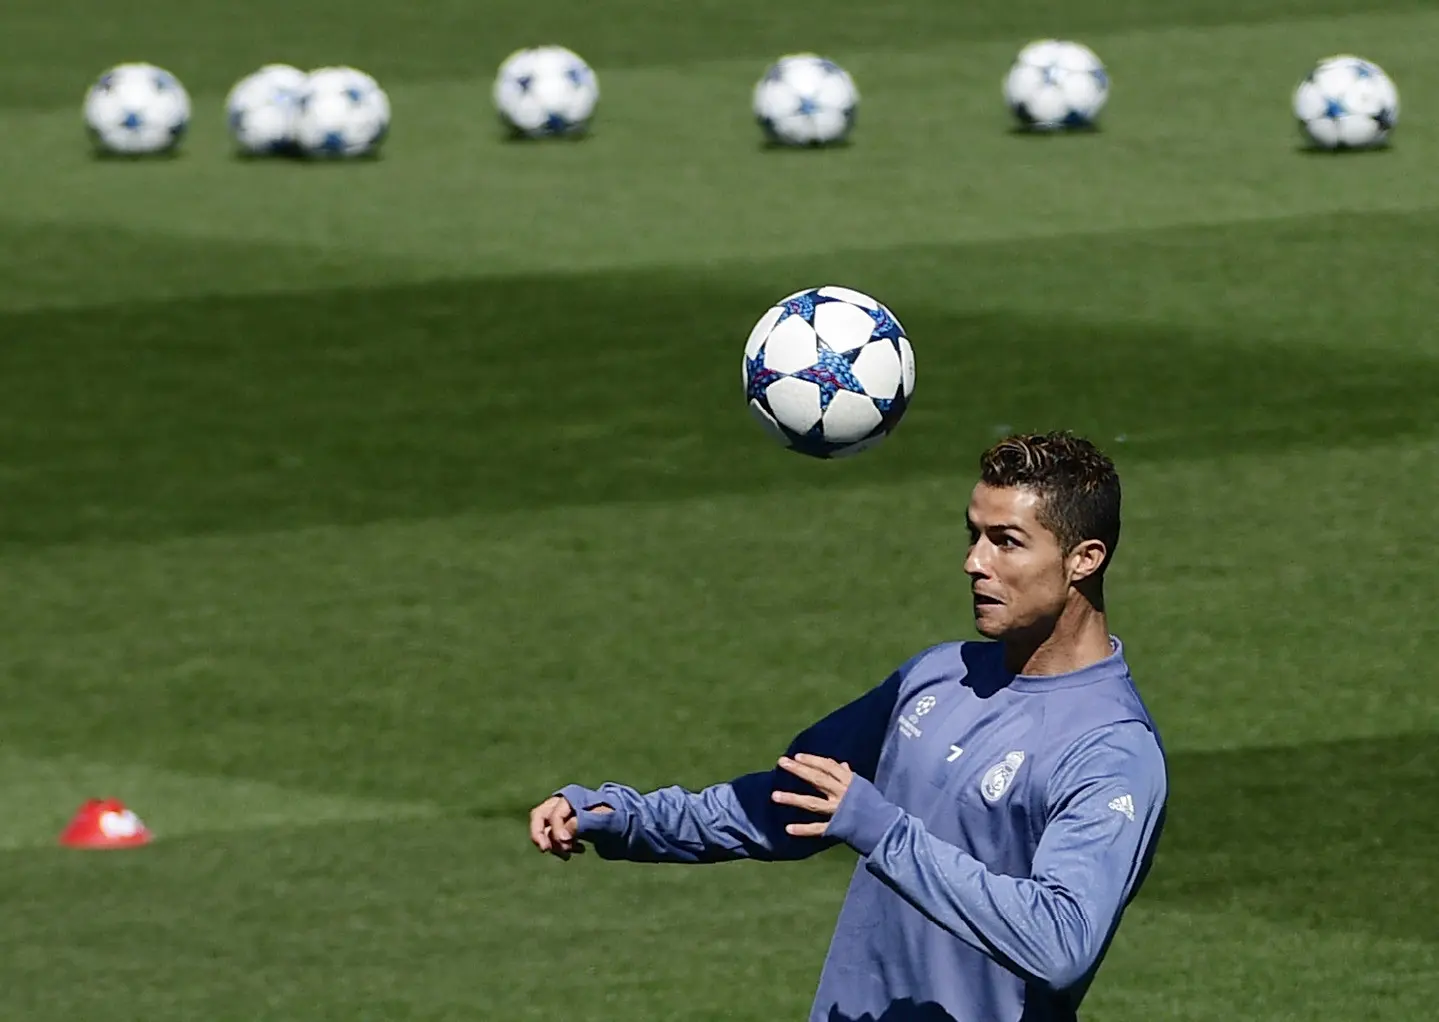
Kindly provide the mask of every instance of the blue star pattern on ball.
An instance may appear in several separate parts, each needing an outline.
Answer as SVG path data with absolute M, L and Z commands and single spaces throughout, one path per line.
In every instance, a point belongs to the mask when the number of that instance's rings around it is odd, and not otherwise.
M 902 335 L 902 330 L 899 324 L 884 306 L 880 304 L 879 308 L 866 310 L 875 323 L 872 333 L 872 338 L 882 337 L 896 342 Z
M 790 436 L 792 448 L 797 452 L 820 459 L 830 459 L 844 452 L 857 442 L 837 442 L 825 439 L 822 424 L 818 424 L 802 435 L 785 428 L 785 432 Z M 864 440 L 886 431 L 883 425 L 869 434 Z
M 1333 119 L 1337 119 L 1345 115 L 1345 108 L 1338 100 L 1330 98 L 1326 102 L 1325 117 Z
M 902 388 L 893 399 L 872 398 L 876 407 L 882 415 L 882 428 L 887 430 L 893 427 L 903 415 L 908 403 L 908 396 L 904 394 Z
M 752 400 L 756 399 L 763 400 L 766 391 L 771 384 L 784 377 L 784 374 L 768 367 L 764 363 L 764 347 L 762 346 L 756 357 L 752 359 L 746 359 L 746 373 L 747 377 L 746 398 Z
M 800 316 L 812 325 L 816 298 L 815 292 L 806 292 L 787 299 L 784 303 L 784 309 L 777 322 L 782 322 L 792 316 Z
M 821 395 L 820 404 L 821 410 L 827 409 L 835 394 L 842 389 L 861 394 L 865 393 L 862 385 L 856 376 L 848 359 L 826 347 L 820 347 L 818 358 L 814 365 L 790 375 L 796 378 L 814 383 L 820 388 Z
M 799 316 L 813 326 L 816 308 L 821 305 L 832 303 L 843 303 L 845 299 L 822 295 L 817 289 L 796 295 L 786 300 L 783 304 L 783 310 L 777 322 L 781 322 L 793 316 Z
M 887 308 L 873 298 L 842 286 L 807 289 L 779 301 L 754 329 L 784 336 L 777 352 L 770 352 L 774 338 L 753 333 L 743 361 L 746 402 L 765 430 L 792 451 L 820 459 L 842 458 L 871 448 L 896 428 L 908 408 L 913 384 L 913 364 L 905 332 Z M 866 391 L 861 373 L 877 372 L 885 388 L 892 386 L 892 358 L 898 358 L 902 375 L 890 397 L 876 398 Z M 791 323 L 784 331 L 778 328 L 791 317 L 803 320 L 814 332 Z M 777 370 L 765 363 L 774 353 Z M 826 313 L 818 310 L 830 304 L 838 307 Z M 857 318 L 854 310 L 861 310 L 867 315 Z

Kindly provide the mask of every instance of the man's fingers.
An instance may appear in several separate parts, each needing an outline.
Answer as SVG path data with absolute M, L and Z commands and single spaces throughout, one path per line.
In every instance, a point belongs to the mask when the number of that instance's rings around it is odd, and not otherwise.
M 565 799 L 560 799 L 560 803 L 550 815 L 550 840 L 568 852 L 575 851 L 573 847 L 580 824 L 573 807 Z
M 828 785 L 833 784 L 833 778 L 812 766 L 784 756 L 779 759 L 778 764 L 780 768 L 805 781 L 820 790 L 828 792 Z
M 563 860 L 585 851 L 585 847 L 578 839 L 578 818 L 572 806 L 563 796 L 553 796 L 530 811 L 530 838 L 539 852 L 551 854 Z
M 551 797 L 531 811 L 530 818 L 530 836 L 532 841 L 541 852 L 548 851 L 550 846 L 547 830 L 547 821 L 555 799 Z
M 829 758 L 806 753 L 798 753 L 795 757 L 796 761 L 838 781 L 843 779 L 845 775 L 849 770 L 848 764 L 841 764 Z
M 572 817 L 572 810 L 567 801 L 560 799 L 557 805 L 552 808 L 548 822 L 552 843 L 561 848 L 567 848 L 573 835 L 570 825 Z
M 820 823 L 792 824 L 786 825 L 786 832 L 792 836 L 803 837 L 815 837 L 822 836 L 826 831 L 828 824 L 824 822 Z
M 833 814 L 835 805 L 832 799 L 800 794 L 777 788 L 772 794 L 772 800 L 778 803 L 789 805 L 807 811 L 824 814 Z

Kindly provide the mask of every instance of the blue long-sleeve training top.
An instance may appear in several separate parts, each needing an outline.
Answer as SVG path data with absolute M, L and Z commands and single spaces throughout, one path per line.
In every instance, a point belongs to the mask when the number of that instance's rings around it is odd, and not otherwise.
M 646 794 L 612 782 L 593 789 L 571 784 L 560 791 L 577 811 L 579 834 L 602 858 L 674 863 L 798 859 L 844 842 L 860 856 L 837 922 L 809 1018 L 813 1022 L 1058 1022 L 1073 1019 L 1125 909 L 1147 874 L 1162 827 L 1167 788 L 1164 754 L 1154 725 L 1134 686 L 1118 639 L 1111 656 L 1082 670 L 1055 676 L 1016 676 L 1005 670 L 1001 645 L 981 642 L 946 643 L 915 656 L 879 685 L 801 733 L 788 748 L 849 763 L 856 775 L 822 839 L 789 837 L 784 825 L 816 817 L 771 801 L 773 789 L 809 790 L 805 783 L 776 767 L 693 792 L 673 786 Z

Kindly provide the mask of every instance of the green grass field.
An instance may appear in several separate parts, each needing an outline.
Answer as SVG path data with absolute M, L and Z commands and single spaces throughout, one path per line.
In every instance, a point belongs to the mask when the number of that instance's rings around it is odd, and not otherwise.
M 727 0 L 388 4 L 373 0 L 110 6 L 94 0 L 10 0 L 0 20 L 0 671 L 0 1018 L 31 1021 L 764 1020 L 804 1018 L 853 857 L 841 850 L 801 864 L 681 870 L 541 858 L 526 844 L 525 810 L 564 781 L 705 784 L 766 764 L 792 734 L 932 641 L 969 635 L 962 512 L 979 450 L 1006 428 L 1076 428 L 1112 451 L 1126 483 L 1125 540 L 1111 577 L 1112 618 L 1172 753 L 1171 821 L 1155 867 L 1085 1005 L 1091 1020 L 1422 1020 L 1439 1000 L 1439 635 L 1427 607 L 1439 587 L 1438 64 L 1439 3 L 1270 0 L 1120 0 L 1090 4 Z M 891 441 L 851 462 L 813 463 L 775 448 L 745 413 L 737 373 L 748 328 L 777 297 L 817 283 L 844 283 L 882 298 L 904 322 L 918 355 L 916 403 Z M 390 90 L 395 124 L 382 160 L 336 167 L 233 159 L 220 106 L 233 79 L 269 60 L 365 67 Z M 195 123 L 177 159 L 118 163 L 89 156 L 78 107 L 93 75 L 120 60 L 153 60 L 178 74 L 195 96 Z M 1346 50 L 1377 60 L 1397 80 L 1405 111 L 1390 151 L 1329 159 L 1301 152 L 1288 94 L 1312 60 Z M 765 152 L 748 112 L 749 90 L 769 59 L 796 48 L 825 51 L 852 71 L 864 96 L 853 146 L 828 152 Z M 516 46 L 570 44 L 594 64 L 604 90 L 594 136 L 577 144 L 506 144 L 488 103 L 492 70 Z M 1042 34 L 1080 37 L 1106 60 L 1115 84 L 1101 133 L 1065 139 L 1011 134 L 998 84 L 1015 50 Z M 123 797 L 160 835 L 146 850 L 88 854 L 54 847 L 65 820 L 91 794 Z

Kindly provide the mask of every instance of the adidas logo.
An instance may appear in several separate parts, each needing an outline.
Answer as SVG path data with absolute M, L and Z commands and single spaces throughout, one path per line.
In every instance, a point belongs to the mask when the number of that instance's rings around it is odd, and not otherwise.
M 1108 807 L 1113 810 L 1122 814 L 1132 822 L 1135 818 L 1135 811 L 1134 802 L 1131 795 L 1125 794 L 1116 798 L 1108 803 Z

